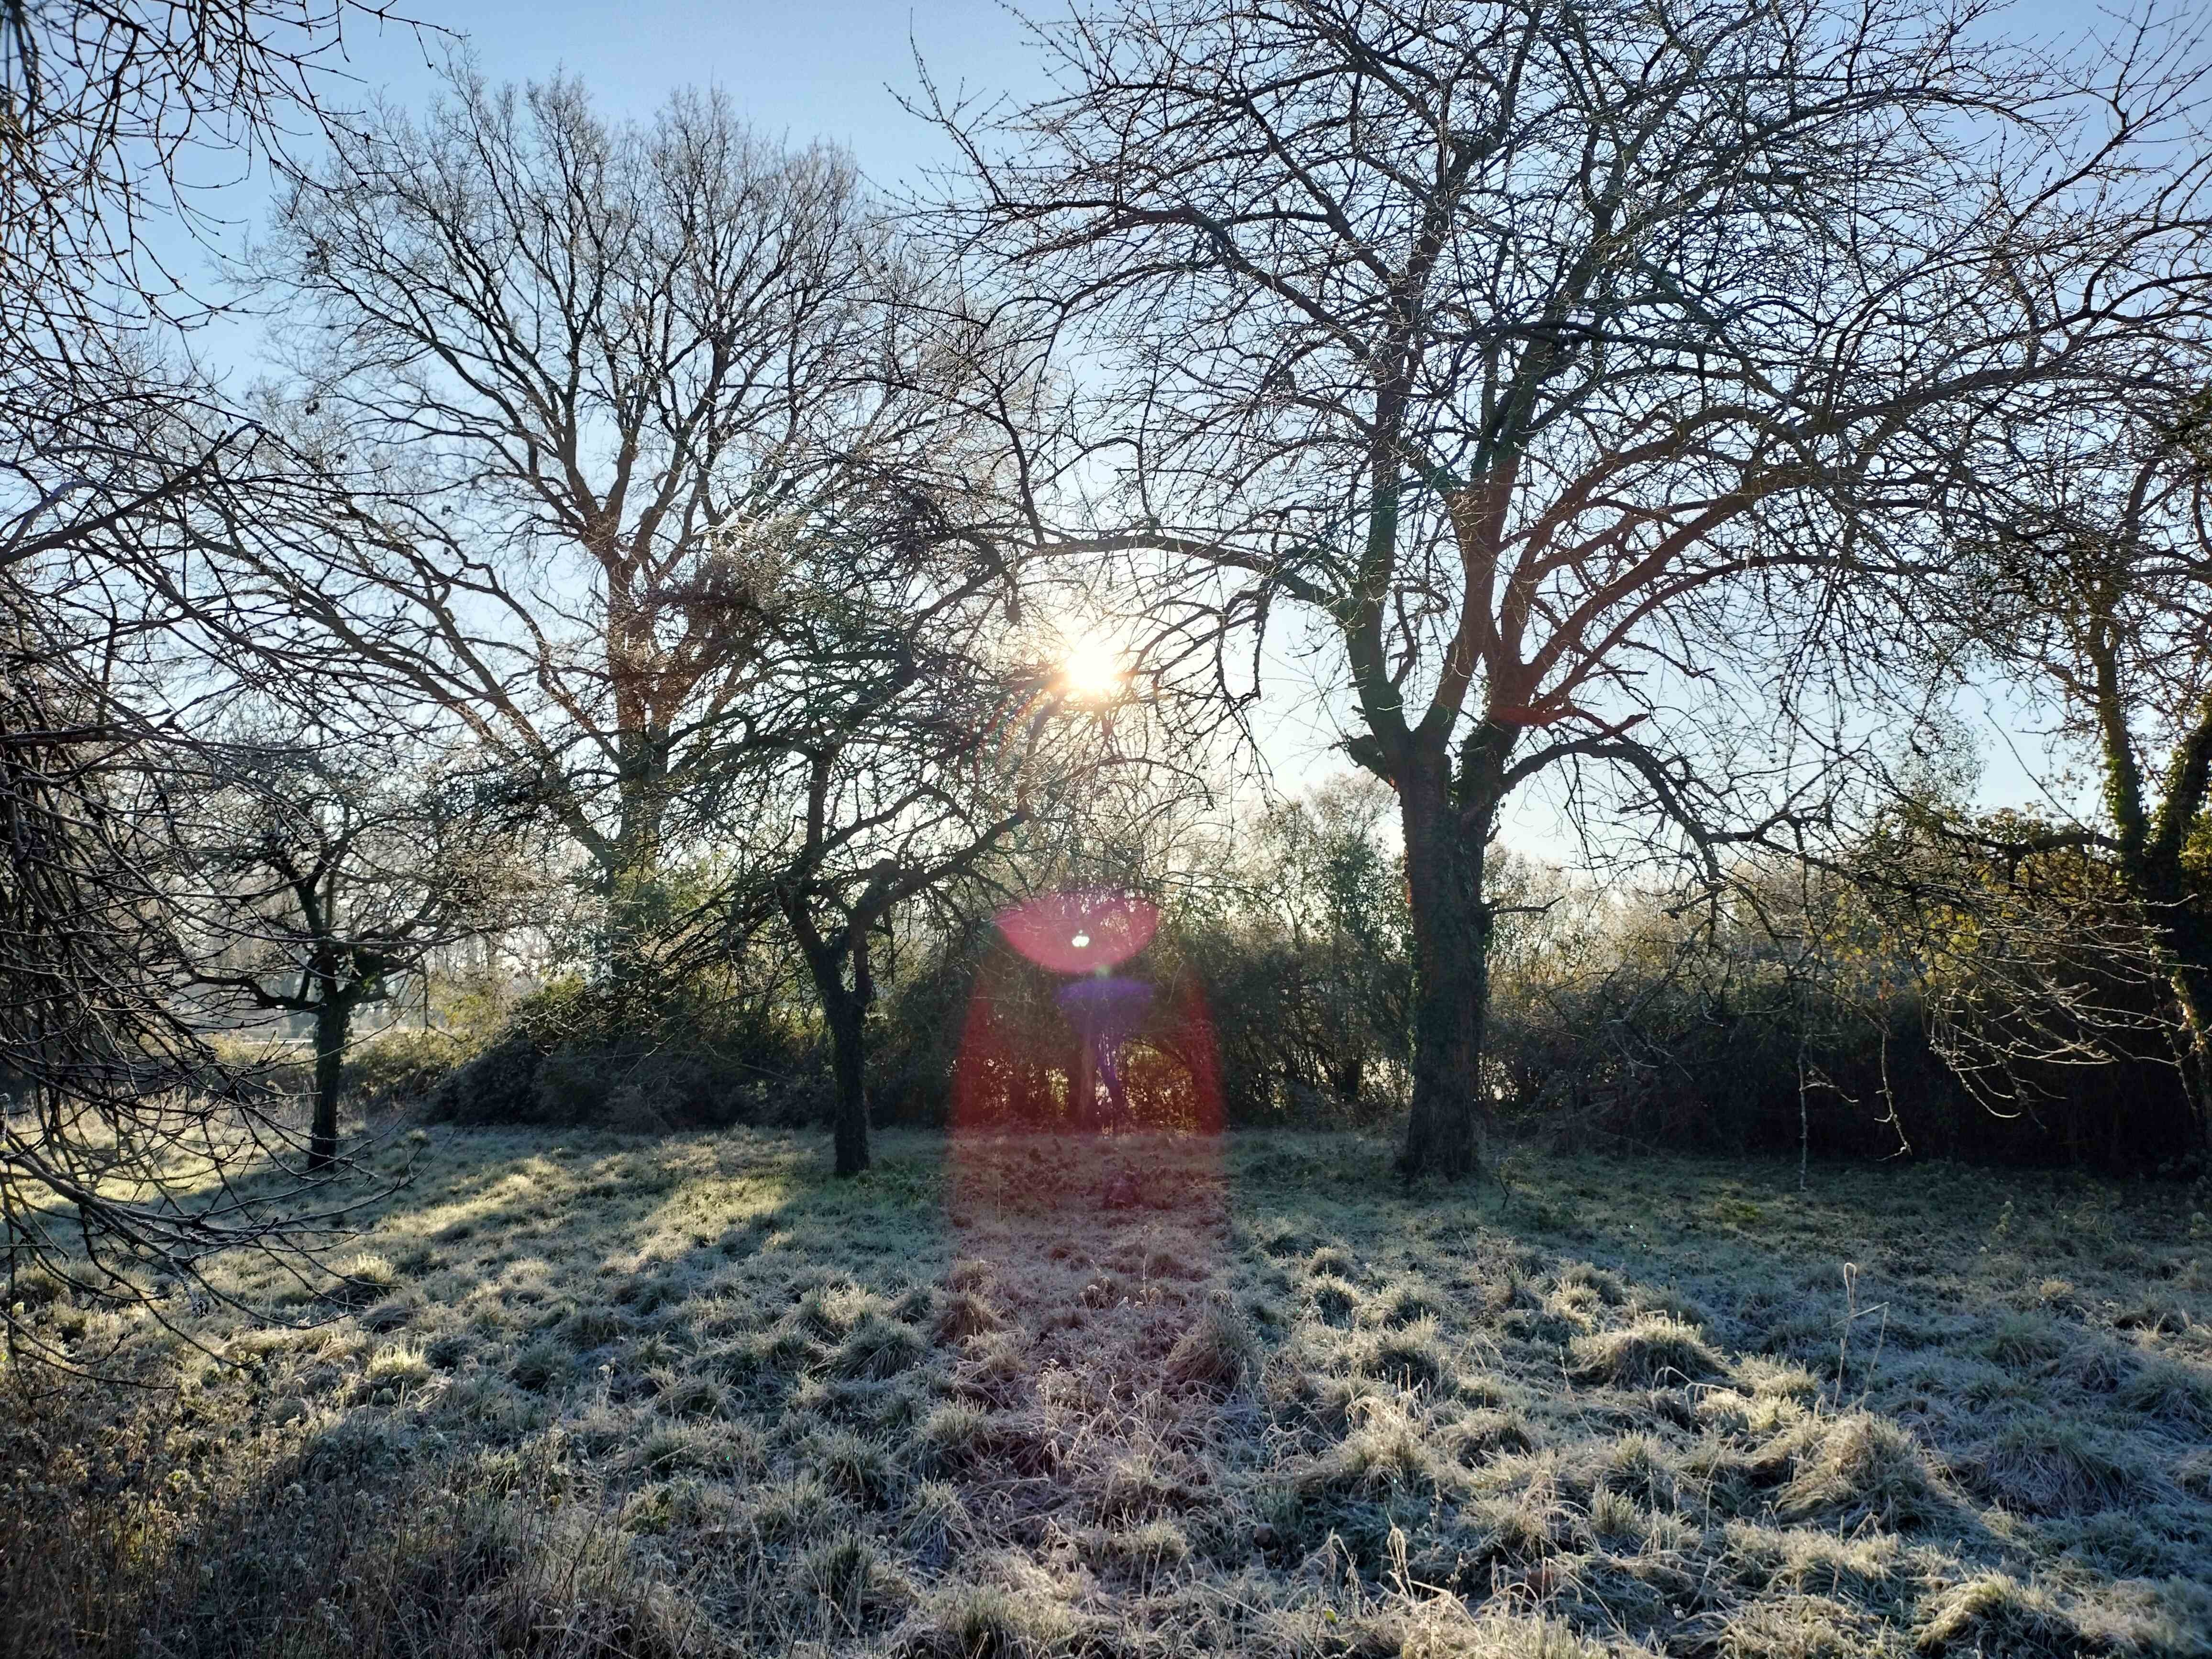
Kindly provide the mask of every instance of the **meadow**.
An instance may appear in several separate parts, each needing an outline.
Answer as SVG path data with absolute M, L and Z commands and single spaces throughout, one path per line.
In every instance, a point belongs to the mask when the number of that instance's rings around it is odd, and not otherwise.
M 1208 1138 L 884 1135 L 867 1176 L 834 1182 L 819 1135 L 740 1130 L 645 1140 L 588 1132 L 416 1130 L 393 1134 L 369 1160 L 400 1182 L 339 1250 L 337 1304 L 276 1258 L 240 1258 L 220 1282 L 278 1316 L 270 1322 L 176 1295 L 152 1318 L 78 1308 L 50 1281 L 18 1284 L 23 1318 L 157 1389 L 93 1387 L 18 1368 L 0 1419 L 0 1647 L 13 1654 L 539 1655 L 860 1654 L 1009 1659 L 1199 1652 L 1565 1659 L 1649 1652 L 1742 1658 L 2212 1652 L 2212 1231 L 2202 1188 L 1941 1165 L 1814 1167 L 1672 1158 L 1516 1155 L 1480 1188 L 1407 1192 L 1376 1139 L 1253 1133 Z

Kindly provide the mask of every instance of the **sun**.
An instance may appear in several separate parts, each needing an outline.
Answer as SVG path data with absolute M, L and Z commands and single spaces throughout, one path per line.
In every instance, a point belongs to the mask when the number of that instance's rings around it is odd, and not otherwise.
M 1095 635 L 1070 639 L 1062 664 L 1062 684 L 1067 694 L 1079 701 L 1102 702 L 1113 697 L 1122 687 L 1124 677 L 1120 658 L 1110 641 Z

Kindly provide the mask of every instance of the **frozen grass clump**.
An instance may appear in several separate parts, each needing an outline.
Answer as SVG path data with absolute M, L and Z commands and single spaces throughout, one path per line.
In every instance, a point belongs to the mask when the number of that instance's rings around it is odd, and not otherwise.
M 507 1376 L 519 1387 L 535 1394 L 556 1391 L 568 1383 L 574 1374 L 577 1367 L 571 1350 L 552 1338 L 541 1338 L 528 1343 L 515 1353 L 507 1370 Z
M 1890 1528 L 1911 1528 L 1948 1518 L 1955 1508 L 1930 1469 L 1924 1450 L 1905 1429 L 1863 1410 L 1833 1417 L 1807 1417 L 1765 1449 L 1764 1456 L 1786 1455 L 1789 1476 L 1776 1495 L 1776 1511 L 1787 1519 L 1837 1525 L 1847 1530 L 1870 1522 Z
M 1091 1503 L 1091 1512 L 1099 1522 L 1109 1523 L 1143 1521 L 1177 1509 L 1188 1501 L 1192 1492 L 1176 1471 L 1152 1452 L 1138 1450 L 1115 1459 L 1107 1470 Z
M 1216 1304 L 1205 1308 L 1193 1325 L 1176 1342 L 1166 1357 L 1162 1374 L 1168 1382 L 1224 1395 L 1234 1389 L 1257 1362 L 1259 1349 L 1257 1340 L 1248 1323 L 1231 1308 Z
M 933 1592 L 897 1634 L 891 1653 L 898 1659 L 1055 1659 L 1075 1650 L 1079 1626 L 1068 1607 L 1041 1589 L 1009 1589 L 994 1585 L 954 1584 Z
M 1574 1339 L 1571 1348 L 1577 1380 L 1643 1389 L 1710 1381 L 1723 1374 L 1725 1368 L 1699 1329 L 1662 1314 L 1648 1314 L 1617 1328 Z
M 1449 1426 L 1442 1435 L 1443 1444 L 1458 1462 L 1469 1466 L 1501 1455 L 1532 1450 L 1536 1442 L 1524 1418 L 1518 1412 L 1506 1409 L 1485 1409 L 1474 1412 Z
M 1334 1278 L 1346 1280 L 1357 1279 L 1358 1273 L 1358 1262 L 1352 1254 L 1340 1246 L 1328 1245 L 1315 1249 L 1306 1260 L 1307 1271 L 1314 1279 Z
M 2155 1499 L 2160 1484 L 2142 1458 L 2109 1438 L 2081 1425 L 2040 1415 L 2008 1426 L 1973 1449 L 1967 1465 L 1975 1486 L 2011 1510 L 2046 1516 L 2092 1512 Z
M 1660 1443 L 1648 1433 L 1631 1432 L 1605 1447 L 1599 1462 L 1595 1481 L 1602 1489 L 1628 1496 L 1647 1509 L 1669 1509 L 1675 1505 L 1680 1475 L 1674 1458 Z
M 2021 1314 L 2006 1317 L 1975 1346 L 1981 1354 L 1995 1363 L 2014 1369 L 2033 1369 L 2052 1364 L 2064 1355 L 2071 1345 L 2069 1333 L 2058 1322 L 2046 1315 Z
M 1325 1323 L 1340 1326 L 1348 1323 L 1359 1301 L 1358 1292 L 1346 1279 L 1332 1274 L 1318 1275 L 1309 1285 L 1308 1293 L 1317 1315 Z
M 2200 1437 L 2212 1434 L 2212 1370 L 2160 1355 L 2143 1363 L 2118 1387 L 2118 1401 L 2127 1408 Z
M 362 1376 L 365 1383 L 375 1397 L 392 1397 L 404 1395 L 428 1383 L 434 1372 L 428 1358 L 418 1346 L 402 1344 L 380 1348 L 371 1358 Z
M 1052 1443 L 1025 1419 L 1014 1413 L 988 1412 L 966 1401 L 954 1400 L 937 1405 L 921 1423 L 916 1437 L 924 1466 L 939 1474 L 986 1478 L 1017 1474 L 1032 1476 L 1049 1472 L 1058 1462 Z
M 1004 1322 L 988 1301 L 974 1289 L 955 1289 L 944 1300 L 934 1322 L 934 1332 L 939 1342 L 957 1342 L 1000 1329 Z
M 919 1363 L 927 1354 L 929 1344 L 919 1331 L 883 1312 L 872 1310 L 855 1321 L 831 1356 L 830 1367 L 839 1376 L 880 1379 L 890 1377 Z
M 1721 1630 L 1717 1648 L 1721 1659 L 1854 1659 L 1881 1651 L 1865 1616 L 1832 1596 L 1788 1595 L 1753 1602 L 1729 1618 Z
M 1450 1355 L 1432 1318 L 1425 1318 L 1402 1328 L 1377 1331 L 1364 1338 L 1355 1349 L 1358 1368 L 1368 1376 L 1385 1380 L 1402 1388 L 1439 1393 L 1449 1390 L 1455 1380 Z
M 1419 1282 L 1401 1282 L 1383 1291 L 1367 1310 L 1365 1316 L 1374 1322 L 1390 1328 L 1401 1328 L 1424 1321 L 1433 1321 L 1444 1311 L 1443 1299 L 1433 1287 Z
M 1346 1437 L 1301 1472 L 1297 1486 L 1307 1500 L 1344 1501 L 1386 1498 L 1396 1492 L 1434 1492 L 1452 1481 L 1451 1468 L 1403 1407 L 1381 1399 L 1370 1401 Z
M 1079 1536 L 1079 1553 L 1097 1569 L 1143 1580 L 1188 1562 L 1193 1548 L 1182 1527 L 1171 1519 L 1157 1518 L 1121 1529 L 1090 1529 Z
M 1904 1564 L 1904 1552 L 1896 1536 L 1867 1528 L 1848 1536 L 1812 1527 L 1776 1528 L 1732 1521 L 1723 1530 L 1724 1550 L 1730 1577 L 1749 1589 L 1802 1593 L 1820 1590 L 1831 1595 L 1849 1594 L 1856 1603 L 1886 1608 Z
M 558 1328 L 558 1334 L 569 1346 L 581 1352 L 617 1342 L 634 1332 L 636 1319 L 629 1311 L 610 1304 L 594 1304 L 578 1308 L 566 1316 Z
M 819 1542 L 800 1554 L 789 1580 L 802 1622 L 813 1624 L 833 1636 L 851 1636 L 894 1618 L 912 1603 L 915 1593 L 905 1577 L 872 1540 L 854 1534 Z
M 2084 1648 L 2078 1628 L 2051 1594 L 2002 1572 L 1986 1572 L 1936 1592 L 1924 1604 L 1915 1633 L 1915 1644 L 1924 1653 L 2002 1656 L 2004 1659 L 2076 1659 Z

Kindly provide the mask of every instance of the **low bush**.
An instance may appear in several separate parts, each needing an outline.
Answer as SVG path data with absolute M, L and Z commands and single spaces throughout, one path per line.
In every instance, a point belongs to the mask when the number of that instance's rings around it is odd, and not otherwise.
M 593 1126 L 637 1133 L 753 1124 L 789 1127 L 826 1120 L 830 1098 L 819 1046 L 802 1026 L 763 1016 L 733 1014 L 693 987 L 619 998 L 604 988 L 565 981 L 520 1001 L 503 1032 L 432 1082 L 423 1094 L 429 1117 L 471 1125 Z
M 374 1111 L 410 1106 L 428 1097 L 449 1074 L 477 1056 L 480 1045 L 467 1034 L 435 1029 L 394 1028 L 378 1032 L 352 1044 L 346 1054 L 342 1085 L 347 1097 L 360 1110 Z

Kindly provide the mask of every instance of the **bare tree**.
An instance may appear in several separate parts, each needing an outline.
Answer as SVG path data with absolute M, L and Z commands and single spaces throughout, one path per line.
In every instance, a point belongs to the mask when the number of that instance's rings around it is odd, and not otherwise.
M 1099 445 L 1119 445 L 1119 475 L 1044 533 L 1064 547 L 1128 555 L 1164 655 L 1212 668 L 1225 635 L 1301 606 L 1338 662 L 1357 723 L 1346 750 L 1395 789 L 1403 828 L 1419 985 L 1407 1173 L 1462 1174 L 1480 1163 L 1490 1091 L 1482 1060 L 1491 911 L 1485 857 L 1508 796 L 1548 768 L 1613 775 L 1625 805 L 1666 820 L 1703 860 L 1775 820 L 1741 763 L 1701 764 L 1695 714 L 1790 654 L 1852 590 L 1852 571 L 1909 556 L 1933 489 L 1958 466 L 1962 434 L 2025 386 L 2064 375 L 2131 320 L 2128 283 L 2197 222 L 2198 153 L 2183 144 L 2188 41 L 2148 33 L 2084 81 L 1997 45 L 1981 10 L 1903 0 L 1843 9 L 1809 0 L 1690 0 L 1661 8 L 1607 0 L 1150 0 L 1040 31 L 1061 89 L 1038 104 L 976 116 L 933 103 L 969 163 L 951 223 L 1058 305 L 1066 335 L 1090 356 Z
M 337 1161 L 343 1070 L 357 1012 L 393 996 L 403 979 L 442 946 L 514 923 L 526 879 L 500 782 L 465 765 L 465 757 L 441 757 L 424 736 L 380 740 L 368 732 L 306 732 L 232 741 L 210 751 L 204 776 L 178 781 L 188 843 L 207 902 L 202 907 L 191 983 L 255 1014 L 304 1016 L 312 1022 L 313 1090 L 307 1171 L 319 1174 Z
M 836 489 L 817 496 L 809 524 L 782 528 L 783 586 L 770 605 L 748 706 L 723 749 L 724 775 L 704 807 L 729 844 L 737 872 L 720 912 L 740 936 L 774 917 L 789 933 L 811 975 L 831 1042 L 836 1173 L 855 1175 L 869 1164 L 865 1030 L 876 990 L 872 942 L 901 909 L 988 874 L 1024 829 L 1079 805 L 1081 787 L 1115 757 L 1084 696 L 1007 617 L 1007 593 L 1019 591 L 1002 514 L 1012 456 L 994 419 L 970 418 L 975 409 L 1006 410 L 1006 389 L 975 375 L 975 360 L 958 357 L 956 373 L 921 393 L 938 418 L 921 421 L 893 446 L 848 458 Z
M 652 926 L 673 801 L 702 781 L 749 695 L 778 551 L 755 532 L 803 506 L 824 430 L 864 428 L 872 407 L 855 381 L 882 350 L 884 235 L 848 157 L 823 147 L 788 152 L 748 132 L 720 94 L 678 94 L 649 127 L 610 125 L 573 81 L 495 92 L 464 69 L 420 123 L 388 110 L 336 141 L 329 166 L 288 195 L 261 264 L 299 310 L 304 391 L 291 414 L 302 444 L 334 489 L 351 492 L 343 537 L 274 554 L 258 569 L 284 606 L 351 651 L 358 670 L 454 714 L 487 749 L 534 781 L 543 803 L 588 855 L 608 917 L 610 965 L 627 974 Z
M 137 0 L 5 0 L 0 6 L 0 117 L 8 162 L 0 171 L 0 569 L 82 545 L 252 462 L 258 431 L 173 358 L 177 339 L 217 309 L 176 267 L 175 249 L 198 256 L 222 227 L 206 205 L 214 184 L 256 166 L 286 172 L 293 120 L 312 131 L 325 125 L 349 25 L 422 28 L 388 6 L 344 0 L 248 0 L 225 7 L 157 5 Z
M 274 1191 L 251 1196 L 233 1178 L 290 1146 L 285 1126 L 245 1091 L 176 999 L 187 974 L 173 903 L 181 869 L 161 778 L 195 747 L 194 722 L 210 682 L 173 675 L 179 613 L 145 563 L 161 524 L 203 492 L 266 473 L 261 434 L 173 361 L 179 331 L 208 311 L 155 253 L 150 226 L 185 229 L 184 246 L 209 228 L 192 199 L 210 167 L 282 162 L 283 124 L 295 115 L 314 125 L 343 21 L 374 13 L 345 3 L 258 0 L 222 8 L 154 6 L 123 0 L 9 1 L 0 9 L 0 811 L 8 845 L 0 881 L 0 1058 L 12 1098 L 0 1142 L 0 1193 L 10 1276 L 36 1263 L 94 1295 L 143 1301 L 151 1276 L 191 1279 L 210 1254 L 244 1244 L 282 1245 L 327 1218 Z M 23 1328 L 6 1301 L 10 1348 L 40 1340 Z

